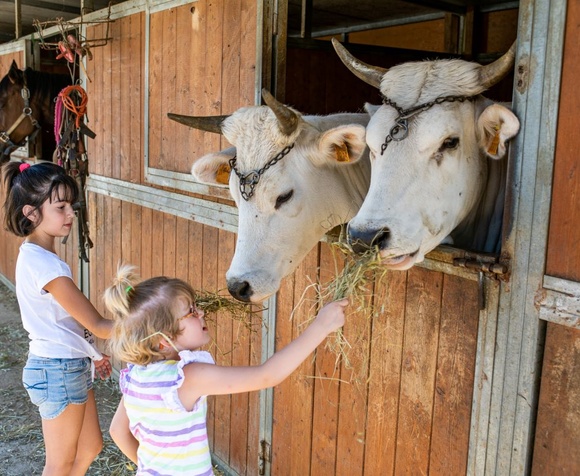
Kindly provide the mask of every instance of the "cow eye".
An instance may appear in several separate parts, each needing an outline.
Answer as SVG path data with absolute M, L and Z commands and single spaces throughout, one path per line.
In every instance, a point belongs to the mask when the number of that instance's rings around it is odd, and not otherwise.
M 279 209 L 281 205 L 287 202 L 292 198 L 293 194 L 293 190 L 290 190 L 290 191 L 277 197 L 275 207 L 275 209 Z
M 459 138 L 457 137 L 451 137 L 446 139 L 445 139 L 444 143 L 443 141 L 442 149 L 456 149 L 459 143 Z

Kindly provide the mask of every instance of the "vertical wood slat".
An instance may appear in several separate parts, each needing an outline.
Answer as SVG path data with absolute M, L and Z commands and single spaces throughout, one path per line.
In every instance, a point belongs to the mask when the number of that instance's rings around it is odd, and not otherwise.
M 383 278 L 381 283 L 375 286 L 375 299 L 373 304 L 376 310 L 372 320 L 372 341 L 370 353 L 370 364 L 368 390 L 368 411 L 366 433 L 366 448 L 364 466 L 365 474 L 394 474 L 399 401 L 399 384 L 401 376 L 401 370 L 405 315 L 405 300 L 408 272 L 389 272 Z
M 565 36 L 558 123 L 553 182 L 546 268 L 546 274 L 580 282 L 580 229 L 577 225 L 580 221 L 580 210 L 578 206 L 580 194 L 580 175 L 577 168 L 580 139 L 578 132 L 578 117 L 577 113 L 580 108 L 580 96 L 577 92 L 577 79 L 580 74 L 580 59 L 576 53 L 580 48 L 580 5 L 576 2 L 568 2 Z
M 478 327 L 478 287 L 476 282 L 466 282 L 460 278 L 452 276 L 444 276 L 441 313 L 440 335 L 439 339 L 432 425 L 429 469 L 431 474 L 445 475 L 450 474 L 466 474 L 467 466 L 467 449 L 469 445 L 469 423 L 471 413 Z
M 396 456 L 395 474 L 411 471 L 423 474 L 429 474 L 429 454 L 431 427 L 433 412 L 433 396 L 441 311 L 441 292 L 442 282 L 441 275 L 418 268 L 413 268 L 409 273 L 409 280 L 407 290 L 406 313 L 403 348 L 403 361 L 402 366 Z
M 580 453 L 577 448 L 580 440 L 580 374 L 577 370 L 580 366 L 580 331 L 575 329 L 548 322 L 542 376 L 542 386 L 540 392 L 532 468 L 532 476 L 557 475 L 580 475 Z
M 336 343 L 337 335 L 333 334 L 328 337 L 325 343 L 321 344 L 316 351 L 315 369 L 313 375 L 314 394 L 312 424 L 312 451 L 311 474 L 335 473 L 337 464 L 337 445 L 340 405 L 340 385 L 341 373 L 340 356 L 329 347 Z M 335 263 L 335 258 L 327 245 L 321 243 L 319 254 L 320 269 L 318 279 L 319 283 L 327 283 L 342 269 L 343 263 L 339 262 Z M 316 315 L 318 309 L 314 307 L 315 303 L 312 299 L 306 306 L 312 316 Z M 299 287 L 296 292 L 301 292 Z

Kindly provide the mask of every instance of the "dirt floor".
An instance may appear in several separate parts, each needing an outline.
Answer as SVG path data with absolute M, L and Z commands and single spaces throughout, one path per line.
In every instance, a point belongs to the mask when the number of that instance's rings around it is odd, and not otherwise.
M 21 382 L 21 372 L 25 362 L 28 346 L 28 338 L 21 325 L 16 296 L 0 281 L 0 445 L 0 476 L 30 476 L 41 475 L 44 464 L 44 451 L 40 418 L 36 409 L 30 402 Z M 110 380 L 95 382 L 95 390 L 104 440 L 104 449 L 91 466 L 87 474 L 91 476 L 118 476 L 135 474 L 132 463 L 122 455 L 110 438 L 107 430 L 121 395 L 116 383 Z

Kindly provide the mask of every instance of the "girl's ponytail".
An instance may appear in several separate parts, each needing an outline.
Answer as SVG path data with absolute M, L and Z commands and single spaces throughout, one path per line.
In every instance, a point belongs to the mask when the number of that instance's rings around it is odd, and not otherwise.
M 134 288 L 140 281 L 140 277 L 136 272 L 136 267 L 131 265 L 118 265 L 117 273 L 112 285 L 105 290 L 103 298 L 106 307 L 115 317 L 123 319 L 129 315 L 131 298 L 135 291 Z

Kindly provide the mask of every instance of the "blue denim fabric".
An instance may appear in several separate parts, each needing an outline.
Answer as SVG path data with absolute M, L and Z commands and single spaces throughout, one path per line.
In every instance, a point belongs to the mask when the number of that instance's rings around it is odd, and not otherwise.
M 40 416 L 44 419 L 53 419 L 59 416 L 65 409 L 68 404 L 85 404 L 88 399 L 88 391 L 92 389 L 91 362 L 89 358 L 62 359 L 44 358 L 30 354 L 23 370 L 23 384 L 33 404 L 39 407 Z

